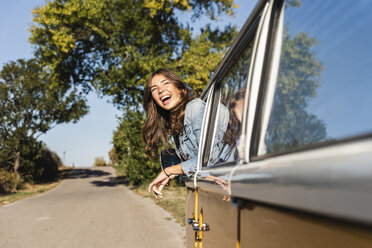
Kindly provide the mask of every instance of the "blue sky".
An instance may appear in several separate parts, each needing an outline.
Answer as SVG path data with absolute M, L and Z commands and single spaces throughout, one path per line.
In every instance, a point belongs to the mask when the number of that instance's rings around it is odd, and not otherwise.
M 40 139 L 46 143 L 49 148 L 57 153 L 64 161 L 65 165 L 73 165 L 83 167 L 91 166 L 94 162 L 94 158 L 99 157 L 103 157 L 108 160 L 107 152 L 112 148 L 111 142 L 113 132 L 118 124 L 116 116 L 120 116 L 120 112 L 115 109 L 112 104 L 107 102 L 108 99 L 99 99 L 93 93 L 88 96 L 90 109 L 89 113 L 76 124 L 63 124 L 56 127 L 51 130 L 45 135 L 40 136 Z M 32 21 L 32 16 L 31 12 L 33 8 L 45 4 L 45 0 L 5 0 L 0 2 L 0 63 L 1 67 L 9 61 L 23 58 L 27 59 L 32 57 L 32 48 L 28 41 L 29 33 L 27 29 Z M 224 17 L 220 19 L 218 25 L 224 25 L 228 22 L 235 24 L 239 27 L 243 25 L 257 1 L 255 0 L 236 0 L 235 3 L 239 5 L 235 18 Z M 201 20 L 196 23 L 191 23 L 195 30 L 199 30 L 200 25 L 205 21 Z M 187 16 L 182 16 L 182 18 L 187 18 Z

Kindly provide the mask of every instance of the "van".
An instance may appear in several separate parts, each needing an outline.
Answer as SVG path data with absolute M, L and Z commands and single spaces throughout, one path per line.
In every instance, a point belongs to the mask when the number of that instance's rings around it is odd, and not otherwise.
M 260 0 L 257 4 L 216 70 L 201 96 L 206 103 L 199 149 L 198 169 L 191 181 L 186 183 L 188 191 L 186 206 L 186 247 L 216 248 L 221 247 L 295 247 L 372 247 L 372 22 L 372 1 L 364 0 Z M 221 111 L 229 111 L 227 127 L 222 133 L 217 133 Z M 219 154 L 216 158 L 211 154 Z

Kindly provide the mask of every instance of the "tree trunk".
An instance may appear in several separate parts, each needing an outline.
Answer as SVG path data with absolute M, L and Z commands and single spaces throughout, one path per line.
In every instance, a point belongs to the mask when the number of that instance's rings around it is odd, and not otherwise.
M 14 172 L 17 176 L 18 174 L 18 170 L 20 166 L 20 163 L 21 155 L 20 151 L 17 151 L 15 154 L 15 159 L 14 168 Z

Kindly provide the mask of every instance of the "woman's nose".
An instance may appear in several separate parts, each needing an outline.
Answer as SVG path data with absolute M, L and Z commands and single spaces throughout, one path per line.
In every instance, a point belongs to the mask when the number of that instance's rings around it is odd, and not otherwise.
M 164 90 L 164 88 L 163 87 L 159 87 L 158 89 L 158 93 L 161 94 Z

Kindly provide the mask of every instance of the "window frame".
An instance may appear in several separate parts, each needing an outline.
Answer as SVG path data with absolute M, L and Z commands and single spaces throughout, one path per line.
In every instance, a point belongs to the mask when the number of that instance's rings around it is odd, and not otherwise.
M 209 93 L 211 89 L 215 92 L 210 93 L 210 110 L 209 119 L 207 124 L 205 133 L 206 137 L 203 143 L 202 160 L 200 170 L 204 171 L 206 170 L 234 165 L 245 159 L 241 157 L 239 160 L 217 164 L 212 167 L 206 167 L 210 158 L 211 150 L 215 135 L 216 127 L 217 123 L 215 122 L 212 126 L 212 121 L 216 119 L 217 112 L 220 106 L 220 96 L 221 82 L 230 71 L 252 40 L 253 44 L 252 49 L 252 55 L 248 70 L 247 80 L 245 88 L 248 89 L 249 79 L 254 61 L 255 56 L 254 52 L 257 41 L 257 37 L 259 34 L 259 26 L 262 19 L 262 12 L 258 12 L 250 22 L 245 24 L 246 28 L 240 32 L 241 34 L 234 43 L 217 70 L 212 80 L 214 87 L 213 89 L 207 88 Z M 246 105 L 243 112 L 242 135 L 244 130 L 244 124 L 246 117 Z M 245 106 L 249 95 L 245 94 Z

